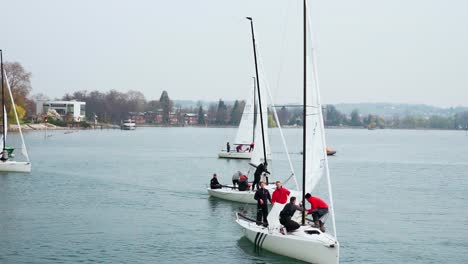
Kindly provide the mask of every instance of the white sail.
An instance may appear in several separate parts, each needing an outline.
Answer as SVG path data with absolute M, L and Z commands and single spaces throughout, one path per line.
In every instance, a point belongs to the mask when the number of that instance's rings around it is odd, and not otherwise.
M 5 106 L 3 107 L 4 109 L 3 126 L 4 128 L 4 135 L 3 133 L 0 139 L 1 140 L 0 145 L 0 149 L 2 149 L 4 148 L 3 144 L 4 140 L 3 141 L 4 137 L 6 142 L 6 140 L 8 127 L 7 114 Z
M 260 164 L 260 163 L 264 161 L 264 153 L 263 149 L 264 143 L 262 137 L 262 123 L 260 120 L 260 108 L 258 100 L 256 105 L 257 111 L 256 116 L 257 120 L 257 124 L 255 127 L 255 144 L 254 149 L 252 152 L 250 163 L 256 166 Z M 267 158 L 271 155 L 269 140 L 268 133 L 268 119 L 266 94 L 262 84 L 260 86 L 260 92 L 262 108 L 264 139 L 265 137 L 265 143 Z
M 253 136 L 255 112 L 254 110 L 255 108 L 254 97 L 255 99 L 254 91 L 251 90 L 247 98 L 241 120 L 239 125 L 234 143 L 237 144 L 243 144 L 250 145 L 254 140 Z
M 323 119 L 321 113 L 321 105 L 318 96 L 314 71 L 312 67 L 311 58 L 307 57 L 308 66 L 307 77 L 309 81 L 307 88 L 307 99 L 306 114 L 306 144 L 307 144 L 305 153 L 306 157 L 306 183 L 305 188 L 306 192 L 312 192 L 315 187 L 320 180 L 324 173 L 326 154 L 326 148 L 322 139 L 324 134 L 323 127 Z
M 25 157 L 27 161 L 28 162 L 29 162 L 29 158 L 26 147 L 19 119 L 16 109 L 16 107 L 9 83 L 8 78 L 6 74 L 6 72 L 4 72 L 4 76 L 6 81 L 8 91 L 14 112 L 17 123 L 19 129 L 20 137 L 22 141 L 22 147 L 21 151 L 22 153 Z

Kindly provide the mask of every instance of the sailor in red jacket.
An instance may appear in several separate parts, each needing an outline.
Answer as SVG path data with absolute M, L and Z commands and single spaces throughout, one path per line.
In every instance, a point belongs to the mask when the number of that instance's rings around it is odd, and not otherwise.
M 288 196 L 289 196 L 290 192 L 289 190 L 283 187 L 280 181 L 276 181 L 276 188 L 273 193 L 272 196 L 272 204 L 277 203 L 275 202 L 282 204 L 286 204 L 288 200 Z
M 325 232 L 324 223 L 319 219 L 321 218 L 328 213 L 328 206 L 324 201 L 317 197 L 311 196 L 309 192 L 304 196 L 311 205 L 311 209 L 307 210 L 309 214 L 312 214 L 313 220 L 315 224 L 315 227 L 319 227 L 322 232 Z

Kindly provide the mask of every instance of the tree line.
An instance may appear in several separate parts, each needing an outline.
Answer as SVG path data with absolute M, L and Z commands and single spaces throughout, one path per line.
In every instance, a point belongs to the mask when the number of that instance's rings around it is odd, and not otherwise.
M 81 90 L 70 94 L 65 94 L 60 100 L 74 100 L 86 102 L 86 115 L 88 120 L 94 120 L 96 115 L 99 122 L 108 123 L 118 123 L 122 120 L 128 118 L 130 113 L 141 112 L 158 112 L 162 114 L 162 124 L 171 125 L 171 116 L 176 115 L 180 116 L 186 113 L 197 114 L 198 125 L 227 126 L 235 126 L 239 125 L 246 102 L 242 100 L 236 100 L 230 105 L 221 99 L 216 103 L 212 103 L 207 106 L 199 103 L 197 107 L 183 108 L 174 104 L 167 91 L 163 91 L 159 100 L 147 100 L 141 92 L 133 90 L 122 92 L 111 90 L 106 92 Z M 451 116 L 429 115 L 431 116 L 411 115 L 386 117 L 372 114 L 360 115 L 359 110 L 355 109 L 348 115 L 339 111 L 332 105 L 328 105 L 323 109 L 325 125 L 339 127 L 362 127 L 371 129 L 378 128 L 425 129 L 468 129 L 468 111 L 457 113 Z M 5 62 L 4 66 L 20 120 L 32 120 L 36 115 L 36 103 L 49 99 L 41 94 L 31 96 L 31 74 L 18 62 Z M 269 125 L 274 127 L 278 121 L 283 125 L 299 126 L 303 124 L 303 116 L 302 107 L 289 107 L 283 106 L 277 111 L 279 120 L 275 120 L 269 110 L 268 116 Z M 10 122 L 14 119 L 9 96 L 5 91 L 4 97 L 6 102 L 6 108 Z
M 331 105 L 327 105 L 323 110 L 325 126 L 332 127 L 359 127 L 371 129 L 381 128 L 410 129 L 467 129 L 468 125 L 468 111 L 461 112 L 448 117 L 438 115 L 422 116 L 409 115 L 401 116 L 395 115 L 391 117 L 386 117 L 372 114 L 364 115 L 360 115 L 358 109 L 355 109 L 348 115 L 337 110 L 335 106 Z M 279 120 L 282 125 L 302 125 L 303 115 L 302 107 L 287 107 L 283 106 L 278 112 L 278 116 Z

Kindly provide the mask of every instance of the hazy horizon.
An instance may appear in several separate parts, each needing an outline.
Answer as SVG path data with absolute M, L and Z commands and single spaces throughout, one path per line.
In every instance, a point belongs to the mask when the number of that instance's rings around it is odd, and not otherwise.
M 19 61 L 32 75 L 33 94 L 42 93 L 52 98 L 80 90 L 121 91 L 140 90 L 148 100 L 158 99 L 163 90 L 167 90 L 172 99 L 213 101 L 243 99 L 252 86 L 251 77 L 254 73 L 250 29 L 246 16 L 254 17 L 257 42 L 275 103 L 280 104 L 300 102 L 302 82 L 301 1 L 261 0 L 216 1 L 212 0 L 188 1 L 90 1 L 71 2 L 49 0 L 39 1 L 20 0 L 2 3 L 3 19 L 6 23 L 0 36 L 0 48 L 4 50 L 4 61 Z M 464 14 L 468 7 L 468 2 L 459 0 L 445 1 L 359 0 L 315 1 L 309 3 L 317 49 L 319 75 L 323 104 L 386 102 L 400 104 L 423 104 L 441 107 L 468 106 L 468 36 L 467 32 L 468 18 Z

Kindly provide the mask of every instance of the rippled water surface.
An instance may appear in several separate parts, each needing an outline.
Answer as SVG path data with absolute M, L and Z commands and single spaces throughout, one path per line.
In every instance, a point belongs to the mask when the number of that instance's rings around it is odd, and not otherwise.
M 139 128 L 135 131 L 104 130 L 86 131 L 67 134 L 57 130 L 45 141 L 43 132 L 26 133 L 26 138 L 33 164 L 33 172 L 29 174 L 0 174 L 0 263 L 225 263 L 301 263 L 290 259 L 266 252 L 254 253 L 253 244 L 242 237 L 240 229 L 234 221 L 234 212 L 244 209 L 254 214 L 251 206 L 214 199 L 207 196 L 206 187 L 212 172 L 220 174 L 221 181 L 227 183 L 235 169 L 248 169 L 245 161 L 218 160 L 216 154 L 235 133 L 236 129 L 198 128 Z M 338 237 L 341 244 L 341 263 L 468 263 L 468 137 L 464 132 L 448 131 L 358 130 L 327 130 L 328 145 L 339 152 L 330 161 L 336 212 Z M 271 169 L 276 178 L 285 179 L 289 174 L 288 164 L 282 149 L 278 131 L 271 130 L 271 139 L 274 159 Z M 285 129 L 296 172 L 300 174 L 301 129 Z

